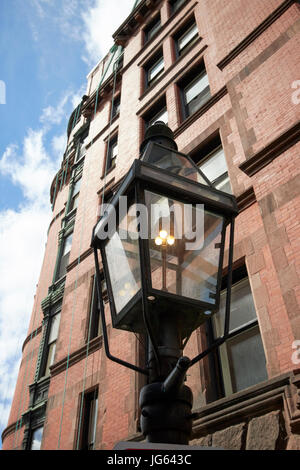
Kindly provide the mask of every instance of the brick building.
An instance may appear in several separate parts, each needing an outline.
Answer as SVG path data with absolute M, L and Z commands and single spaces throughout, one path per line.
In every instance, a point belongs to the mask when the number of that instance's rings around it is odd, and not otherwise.
M 23 345 L 23 355 L 8 424 L 2 435 L 3 449 L 39 448 L 46 449 L 110 449 L 120 440 L 142 440 L 139 425 L 138 393 L 145 380 L 140 375 L 108 360 L 104 353 L 94 281 L 95 269 L 90 245 L 92 230 L 98 219 L 100 206 L 112 196 L 139 151 L 146 128 L 157 120 L 164 120 L 172 130 L 179 150 L 190 155 L 218 189 L 233 193 L 237 198 L 239 213 L 236 223 L 233 279 L 231 336 L 225 345 L 190 369 L 187 381 L 194 394 L 193 442 L 233 449 L 300 449 L 300 369 L 297 348 L 300 337 L 299 173 L 300 99 L 299 89 L 300 59 L 300 5 L 294 0 L 231 0 L 225 3 L 218 0 L 141 0 L 113 36 L 115 44 L 109 53 L 88 75 L 87 91 L 80 104 L 71 115 L 68 126 L 68 142 L 61 166 L 51 186 L 53 213 L 27 337 Z M 135 336 L 108 327 L 111 349 L 116 355 L 136 363 L 142 360 L 143 347 Z M 194 332 L 185 352 L 189 356 L 199 352 L 218 332 L 223 310 L 222 301 L 220 312 L 202 328 Z M 109 306 L 106 302 L 107 318 L 109 323 Z

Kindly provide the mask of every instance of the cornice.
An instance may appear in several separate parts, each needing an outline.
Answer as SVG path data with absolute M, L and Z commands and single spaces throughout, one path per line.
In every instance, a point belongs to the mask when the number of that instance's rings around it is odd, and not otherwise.
M 276 138 L 261 150 L 254 154 L 241 164 L 240 163 L 239 168 L 249 176 L 253 176 L 280 155 L 294 145 L 300 140 L 300 122 L 297 122 Z
M 116 44 L 124 46 L 131 35 L 149 15 L 152 10 L 162 1 L 160 0 L 142 0 L 134 9 L 130 14 L 120 26 L 113 34 L 113 38 Z
M 70 367 L 86 358 L 88 354 L 89 355 L 93 353 L 102 347 L 103 340 L 101 335 L 98 337 L 91 340 L 91 341 L 75 351 L 68 356 L 65 357 L 50 367 L 50 372 L 51 378 L 57 375 L 66 370 L 67 367 Z

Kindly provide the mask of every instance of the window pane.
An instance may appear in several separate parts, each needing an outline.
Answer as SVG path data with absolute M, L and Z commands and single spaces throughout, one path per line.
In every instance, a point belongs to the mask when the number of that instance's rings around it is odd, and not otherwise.
M 222 147 L 212 152 L 212 153 L 202 164 L 200 161 L 199 167 L 211 182 L 215 180 L 221 175 L 228 172 L 227 167 L 223 149 Z
M 193 24 L 178 40 L 178 47 L 179 51 L 180 51 L 188 45 L 192 39 L 196 37 L 198 33 L 198 30 L 196 24 Z
M 54 359 L 56 347 L 56 342 L 53 342 L 53 343 L 49 345 L 47 355 L 47 361 L 46 363 L 44 376 L 48 376 L 50 372 L 50 366 L 54 363 Z
M 119 113 L 120 109 L 120 96 L 114 99 L 113 108 L 112 116 L 114 117 L 115 116 Z
M 170 2 L 172 10 L 172 14 L 173 13 L 179 9 L 181 5 L 186 1 L 184 0 L 174 0 Z
M 88 448 L 89 450 L 93 450 L 94 448 L 96 433 L 97 416 L 98 406 L 98 397 L 97 397 L 91 401 L 90 408 L 89 418 L 88 437 Z
M 231 295 L 230 322 L 230 332 L 242 327 L 248 323 L 256 319 L 256 313 L 249 281 L 247 278 L 240 281 L 232 286 Z M 219 312 L 215 315 L 214 320 L 216 328 L 216 335 L 219 336 L 223 334 L 224 328 L 225 312 L 226 296 L 226 292 L 222 290 L 220 301 L 220 307 Z
M 230 180 L 228 175 L 226 172 L 226 174 L 219 178 L 218 179 L 214 184 L 214 186 L 215 188 L 220 190 L 221 191 L 228 192 L 226 193 L 232 194 L 232 190 Z
M 51 325 L 48 343 L 49 344 L 56 340 L 58 335 L 58 331 L 60 322 L 60 318 L 61 314 L 59 313 L 55 315 L 54 315 L 51 320 Z
M 148 41 L 151 39 L 160 28 L 161 26 L 161 24 L 160 17 L 153 22 L 152 21 L 148 27 L 147 27 L 145 31 L 146 39 Z
M 62 256 L 63 256 L 70 252 L 72 243 L 72 239 L 73 233 L 72 233 L 66 237 L 64 242 L 64 246 Z
M 74 185 L 73 192 L 73 197 L 77 194 L 79 193 L 81 184 L 81 178 L 77 180 Z
M 258 327 L 248 330 L 226 342 L 229 364 L 231 373 L 232 387 L 233 392 L 237 392 L 267 379 L 266 364 L 263 346 Z
M 43 431 L 43 427 L 39 427 L 33 431 L 32 436 L 30 449 L 33 450 L 40 450 L 42 439 Z
M 155 78 L 163 71 L 164 67 L 164 62 L 163 58 L 162 58 L 153 65 L 153 66 L 149 68 L 148 77 L 148 82 L 152 81 Z
M 194 99 L 209 86 L 208 78 L 207 74 L 205 74 L 197 78 L 189 85 L 185 88 L 185 96 L 186 102 L 187 104 L 191 102 Z

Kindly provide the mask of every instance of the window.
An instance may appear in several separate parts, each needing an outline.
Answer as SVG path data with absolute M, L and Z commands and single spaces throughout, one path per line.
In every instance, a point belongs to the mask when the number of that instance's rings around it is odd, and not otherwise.
M 70 212 L 74 209 L 77 208 L 79 196 L 80 189 L 81 183 L 81 178 L 79 178 L 74 184 L 72 191 L 72 197 L 70 201 L 69 210 L 68 212 Z
M 48 336 L 46 352 L 44 360 L 44 368 L 42 376 L 48 376 L 50 373 L 50 366 L 54 363 L 54 359 L 56 348 L 56 341 L 58 336 L 58 332 L 60 321 L 60 311 L 50 318 L 48 328 Z
M 153 124 L 158 121 L 162 121 L 166 124 L 168 124 L 168 114 L 167 110 L 165 96 L 163 99 L 158 102 L 145 114 L 143 118 L 145 123 L 145 127 L 147 128 Z
M 92 280 L 91 298 L 89 312 L 89 324 L 88 329 L 89 327 L 88 341 L 99 336 L 102 334 L 102 325 L 100 315 L 100 307 L 98 298 L 98 294 L 96 282 L 96 276 L 94 276 Z M 106 284 L 103 278 L 102 280 L 102 290 L 104 300 L 107 295 Z
M 184 118 L 186 118 L 194 113 L 209 99 L 211 95 L 209 86 L 208 77 L 205 70 L 198 75 L 194 78 L 189 79 L 185 79 L 182 83 L 180 87 L 182 94 L 183 104 Z
M 171 8 L 171 12 L 172 14 L 176 12 L 181 6 L 182 5 L 184 4 L 186 0 L 169 0 L 169 3 Z
M 230 333 L 230 338 L 218 349 L 218 358 L 220 377 L 222 383 L 223 395 L 227 396 L 234 393 L 256 384 L 267 379 L 265 355 L 261 338 L 254 305 L 250 286 L 245 267 L 243 266 L 233 274 L 233 283 L 231 296 Z M 223 290 L 222 292 L 219 312 L 212 318 L 213 326 L 213 335 L 216 337 L 222 336 L 224 329 L 224 325 L 226 294 Z
M 157 33 L 161 26 L 161 20 L 160 15 L 158 15 L 146 26 L 144 30 L 145 38 L 145 42 L 147 42 Z
M 184 30 L 180 30 L 180 32 L 176 34 L 174 38 L 176 47 L 176 52 L 178 57 L 179 56 L 190 47 L 193 45 L 198 37 L 198 29 L 196 24 L 193 20 L 193 22 L 186 25 L 185 26 Z
M 86 152 L 86 145 L 87 137 L 88 135 L 86 134 L 85 136 L 81 138 L 78 144 L 78 148 L 77 149 L 75 162 L 79 161 L 79 160 L 85 156 Z
M 66 269 L 69 262 L 70 250 L 71 252 L 72 239 L 73 233 L 68 234 L 64 239 L 62 253 L 60 259 L 58 273 L 57 279 L 61 278 L 62 277 L 66 274 Z
M 84 394 L 82 407 L 83 405 L 82 413 L 81 428 L 79 431 L 79 450 L 94 450 L 96 434 L 97 417 L 98 409 L 98 390 L 96 389 L 92 391 Z
M 112 118 L 113 118 L 119 114 L 120 110 L 120 95 L 118 95 L 118 96 L 114 98 L 113 103 L 112 114 Z
M 114 168 L 116 164 L 116 160 L 118 153 L 118 137 L 116 136 L 111 139 L 110 140 L 108 144 L 107 155 L 106 168 L 106 172 Z
M 191 155 L 192 158 L 201 170 L 214 186 L 215 188 L 228 193 L 232 194 L 232 190 L 228 173 L 228 170 L 224 152 L 219 134 L 214 137 L 206 144 L 202 148 Z
M 29 449 L 32 450 L 40 450 L 41 446 L 43 431 L 43 426 L 40 426 L 32 431 L 30 442 L 30 446 Z
M 164 71 L 164 60 L 162 55 L 158 56 L 155 56 L 144 68 L 146 76 L 146 87 L 148 87 L 152 85 Z

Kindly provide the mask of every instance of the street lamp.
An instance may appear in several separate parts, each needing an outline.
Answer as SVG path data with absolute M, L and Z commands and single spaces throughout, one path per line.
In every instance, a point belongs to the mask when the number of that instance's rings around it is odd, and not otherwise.
M 178 151 L 172 132 L 163 122 L 157 122 L 148 129 L 141 147 L 141 157 L 134 161 L 123 182 L 94 229 L 92 240 L 95 258 L 98 292 L 106 353 L 109 358 L 123 365 L 148 376 L 148 384 L 142 389 L 140 397 L 142 431 L 149 442 L 187 444 L 191 436 L 192 424 L 192 392 L 184 383 L 187 369 L 225 341 L 228 335 L 233 244 L 234 219 L 238 212 L 235 197 L 216 189 L 188 156 Z M 104 275 L 106 281 L 113 327 L 148 336 L 148 367 L 144 369 L 115 357 L 110 353 L 107 335 L 101 288 L 101 280 L 98 253 L 100 249 Z M 206 350 L 191 360 L 183 356 L 183 350 L 192 332 L 218 311 L 227 226 L 229 234 L 227 300 L 224 333 Z

